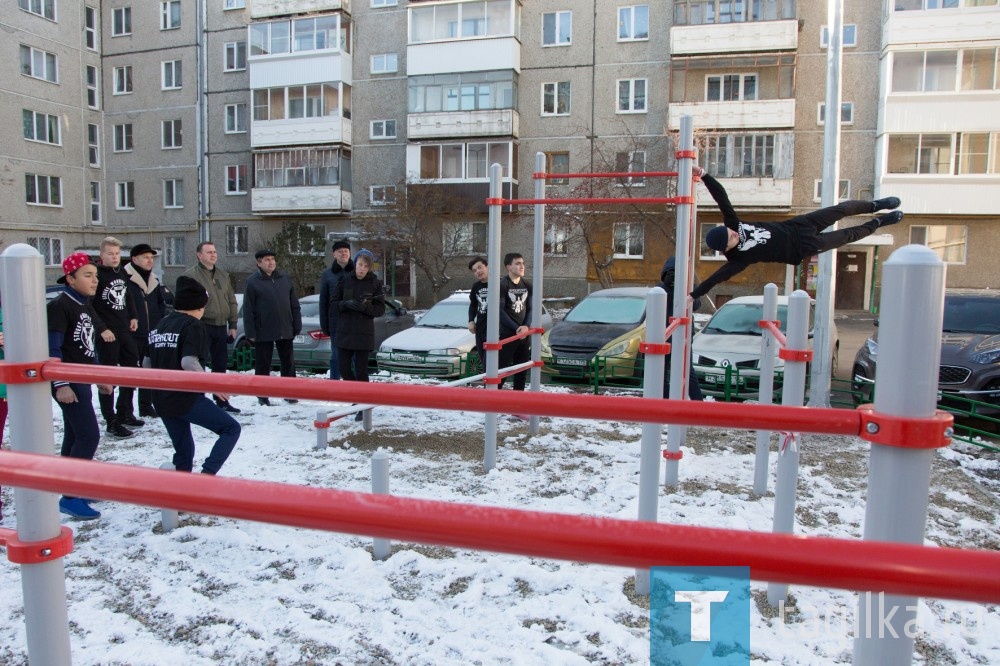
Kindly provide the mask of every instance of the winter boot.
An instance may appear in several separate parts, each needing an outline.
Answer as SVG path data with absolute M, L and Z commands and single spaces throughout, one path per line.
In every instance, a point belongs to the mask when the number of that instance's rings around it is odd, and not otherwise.
M 879 223 L 879 228 L 885 227 L 899 222 L 904 216 L 904 212 L 896 210 L 878 217 L 876 219 Z
M 897 197 L 886 197 L 873 201 L 873 212 L 884 210 L 893 210 L 897 208 L 901 205 L 901 200 Z

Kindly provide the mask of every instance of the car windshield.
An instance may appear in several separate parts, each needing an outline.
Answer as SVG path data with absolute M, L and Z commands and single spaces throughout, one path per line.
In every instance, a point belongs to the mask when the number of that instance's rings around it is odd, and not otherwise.
M 433 306 L 422 316 L 417 325 L 421 327 L 438 328 L 466 328 L 468 324 L 468 314 L 469 302 L 462 300 L 448 300 L 439 302 Z
M 1000 299 L 969 296 L 946 295 L 944 307 L 943 326 L 943 332 L 974 333 L 1000 333 Z
M 763 305 L 759 304 L 726 304 L 714 315 L 702 331 L 722 334 L 761 335 L 761 329 L 759 323 L 762 318 Z M 787 306 L 779 305 L 777 309 L 777 316 L 780 323 L 780 330 L 785 331 L 787 327 Z
M 631 324 L 638 326 L 643 320 L 645 312 L 645 297 L 636 297 L 588 296 L 570 311 L 566 316 L 564 321 L 580 323 L 621 324 Z

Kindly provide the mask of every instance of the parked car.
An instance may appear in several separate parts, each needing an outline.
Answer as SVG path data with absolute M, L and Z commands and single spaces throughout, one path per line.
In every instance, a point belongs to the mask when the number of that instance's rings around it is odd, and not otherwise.
M 938 387 L 944 400 L 951 395 L 1000 406 L 1000 290 L 948 289 L 945 294 Z M 878 351 L 877 329 L 859 349 L 854 359 L 852 384 L 856 400 L 860 402 L 872 402 Z
M 331 346 L 330 338 L 321 331 L 319 309 L 319 295 L 309 295 L 299 299 L 302 317 L 302 332 L 294 338 L 293 353 L 297 369 L 308 369 L 321 372 L 329 369 Z M 375 333 L 376 347 L 385 339 L 414 325 L 414 318 L 400 302 L 386 297 L 386 310 L 384 316 L 375 319 Z M 243 311 L 243 294 L 236 294 L 239 307 L 239 316 L 235 341 L 230 344 L 230 366 L 240 370 L 246 370 L 253 367 L 253 344 L 244 334 Z M 275 353 L 273 364 L 277 365 L 279 361 Z
M 639 362 L 639 346 L 645 335 L 646 299 L 649 289 L 644 287 L 628 287 L 599 290 L 589 294 L 568 312 L 566 316 L 542 337 L 541 350 L 545 373 L 558 379 L 591 379 L 596 371 L 604 380 L 640 376 L 642 368 Z
M 451 378 L 478 373 L 478 356 L 475 345 L 475 335 L 468 331 L 469 291 L 459 291 L 438 302 L 419 318 L 414 326 L 385 340 L 381 345 L 377 354 L 378 369 L 392 372 L 444 378 Z M 552 317 L 543 305 L 541 327 L 547 330 L 552 327 Z
M 762 332 L 759 323 L 763 318 L 763 296 L 748 296 L 731 299 L 723 305 L 692 340 L 693 364 L 705 388 L 727 385 L 727 368 L 734 368 L 730 373 L 730 386 L 735 382 L 740 389 L 754 390 L 759 386 L 760 350 Z M 778 296 L 777 318 L 782 332 L 787 334 L 788 297 Z M 831 373 L 836 370 L 839 357 L 839 339 L 835 323 L 831 322 L 834 345 L 831 362 Z M 815 303 L 811 302 L 809 312 L 809 347 L 812 348 Z M 775 371 L 783 371 L 785 361 L 777 356 L 778 348 L 775 344 Z

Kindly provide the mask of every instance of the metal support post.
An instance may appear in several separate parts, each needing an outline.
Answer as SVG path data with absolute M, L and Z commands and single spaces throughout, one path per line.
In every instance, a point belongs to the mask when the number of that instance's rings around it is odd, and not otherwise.
M 895 251 L 884 264 L 879 336 L 880 340 L 873 414 L 893 418 L 927 419 L 936 413 L 946 267 L 935 252 L 922 245 L 909 245 Z M 863 538 L 868 541 L 922 544 L 926 525 L 931 468 L 934 451 L 926 442 L 899 440 L 872 444 Z M 917 597 L 888 594 L 875 591 L 860 593 L 853 661 L 854 666 L 886 665 L 893 666 L 911 663 L 915 639 Z M 868 436 L 878 434 L 880 427 L 870 422 L 865 429 Z
M 501 234 L 501 205 L 492 202 L 489 206 L 488 253 L 489 276 L 487 290 L 487 330 L 486 341 L 494 344 L 499 341 L 499 314 L 500 310 L 499 295 L 499 267 L 503 264 L 500 256 Z M 496 411 L 484 414 L 484 469 L 488 472 L 494 468 L 496 463 L 497 427 L 497 416 Z M 495 391 L 499 389 L 499 385 L 495 382 L 498 375 L 498 350 L 491 349 L 486 352 L 485 369 L 487 374 L 484 380 L 487 391 Z M 495 163 L 490 166 L 490 198 L 495 201 L 502 197 L 502 166 Z
M 651 322 L 646 328 L 646 348 L 644 366 L 643 398 L 663 400 L 663 382 L 665 367 L 665 326 L 655 324 L 666 320 L 666 292 L 659 287 L 654 287 L 647 292 L 646 301 L 647 322 Z M 658 423 L 642 423 L 639 486 L 638 520 L 656 522 L 658 510 L 660 445 L 662 425 Z M 650 569 L 637 569 L 635 576 L 635 593 L 647 596 L 650 592 Z
M 317 410 L 315 423 L 316 439 L 314 445 L 314 450 L 322 450 L 328 448 L 328 442 L 329 418 L 327 410 Z
M 37 250 L 25 244 L 15 244 L 6 249 L 0 257 L 0 282 L 3 286 L 3 308 L 8 315 L 5 319 L 5 361 L 12 363 L 39 363 L 49 357 L 44 274 L 41 257 Z M 28 655 L 30 663 L 57 666 L 71 663 L 64 563 L 62 557 L 45 562 L 22 565 L 21 573 Z M 55 450 L 52 422 L 51 385 L 47 382 L 8 384 L 9 411 L 13 416 L 10 425 L 11 450 L 49 455 Z M 58 497 L 53 493 L 14 487 L 16 522 L 18 539 L 25 542 L 44 541 L 59 537 L 61 529 L 58 510 Z
M 790 432 L 784 435 L 779 451 L 775 492 L 773 533 L 790 533 L 794 532 L 794 519 L 799 458 L 800 433 Z M 786 345 L 786 350 L 801 351 L 807 349 L 810 296 L 803 290 L 797 290 L 789 297 L 788 307 Z M 806 360 L 786 360 L 782 396 L 782 406 L 802 406 L 804 401 L 806 369 Z M 788 584 L 768 583 L 767 597 L 769 605 L 775 607 L 787 598 Z
M 389 469 L 389 455 L 385 450 L 380 449 L 373 453 L 371 460 L 372 472 L 372 494 L 390 494 Z M 384 538 L 373 538 L 373 553 L 376 560 L 386 560 L 391 553 L 391 540 Z
M 161 509 L 161 525 L 164 533 L 169 533 L 178 527 L 179 523 L 179 511 L 172 509 Z M 161 465 L 159 469 L 165 470 L 176 471 L 175 465 L 171 462 L 166 462 Z
M 532 279 L 532 327 L 541 327 L 544 268 L 544 252 L 545 204 L 534 204 L 534 225 Z M 530 359 L 535 363 L 530 372 L 530 388 L 534 393 L 541 390 L 541 368 L 538 364 L 541 359 L 541 334 L 533 334 L 530 339 L 531 343 Z M 542 179 L 535 179 L 534 184 L 535 199 L 544 199 L 546 192 L 546 181 Z M 537 152 L 535 160 L 535 173 L 545 172 L 545 153 Z M 539 417 L 531 414 L 529 422 L 529 433 L 533 436 L 539 433 Z
M 758 403 L 769 405 L 773 403 L 774 361 L 777 342 L 769 332 L 762 330 Z M 766 493 L 769 470 L 769 449 L 772 431 L 757 430 L 753 493 L 761 497 Z M 765 287 L 762 314 L 762 320 L 777 320 L 777 286 L 773 283 L 768 283 Z

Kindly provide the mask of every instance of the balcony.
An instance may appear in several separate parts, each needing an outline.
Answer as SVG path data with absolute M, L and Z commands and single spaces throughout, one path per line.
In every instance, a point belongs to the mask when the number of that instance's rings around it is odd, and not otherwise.
M 905 212 L 908 216 L 921 214 L 930 215 L 984 215 L 995 217 L 1000 207 L 1000 175 L 973 175 L 955 176 L 948 174 L 884 174 L 878 185 L 879 194 L 898 196 L 903 200 Z
M 765 21 L 683 26 L 675 26 L 671 28 L 671 55 L 693 55 L 715 53 L 734 53 L 797 50 L 798 22 L 795 20 L 779 20 L 777 21 Z
M 409 114 L 407 118 L 407 137 L 412 140 L 438 138 L 454 138 L 488 136 L 509 136 L 517 138 L 519 134 L 519 114 L 511 109 L 496 110 L 414 113 Z
M 520 43 L 513 37 L 490 38 L 455 41 L 442 41 L 412 44 L 407 47 L 407 76 L 430 74 L 483 71 L 492 70 L 512 70 L 520 72 Z
M 887 20 L 883 25 L 883 44 L 888 45 L 935 44 L 942 47 L 949 42 L 970 42 L 995 40 L 1000 28 L 1000 12 L 996 5 L 980 7 L 965 7 L 958 9 L 947 9 L 900 11 L 889 11 Z
M 352 81 L 352 54 L 340 51 L 315 51 L 311 52 L 287 53 L 251 57 L 248 62 L 251 89 L 267 88 L 339 81 L 350 85 Z
M 691 115 L 696 127 L 753 129 L 776 128 L 793 128 L 795 120 L 795 99 L 776 99 L 772 100 L 705 102 L 682 103 L 676 102 L 669 105 L 669 121 L 671 129 L 679 129 L 681 116 Z
M 255 148 L 264 147 L 302 145 L 350 145 L 352 141 L 352 124 L 350 119 L 342 118 L 338 109 L 335 115 L 315 118 L 289 119 L 251 122 L 251 146 Z
M 948 93 L 889 93 L 884 105 L 883 132 L 888 133 L 952 132 L 959 131 L 982 131 L 998 127 L 997 110 L 1000 106 L 1000 91 L 973 91 Z
M 756 178 L 748 177 L 746 178 L 723 178 L 717 179 L 725 188 L 734 207 L 742 211 L 758 209 L 791 208 L 793 179 Z M 697 205 L 701 208 L 711 209 L 717 206 L 705 187 L 696 187 Z
M 345 214 L 350 213 L 352 206 L 352 193 L 344 190 L 339 186 L 304 186 L 300 187 L 255 188 L 251 190 L 252 213 L 264 215 L 276 215 Z
M 319 12 L 327 12 L 341 10 L 347 14 L 351 13 L 351 0 L 253 0 L 250 4 L 252 19 L 261 19 L 276 16 L 281 16 Z

